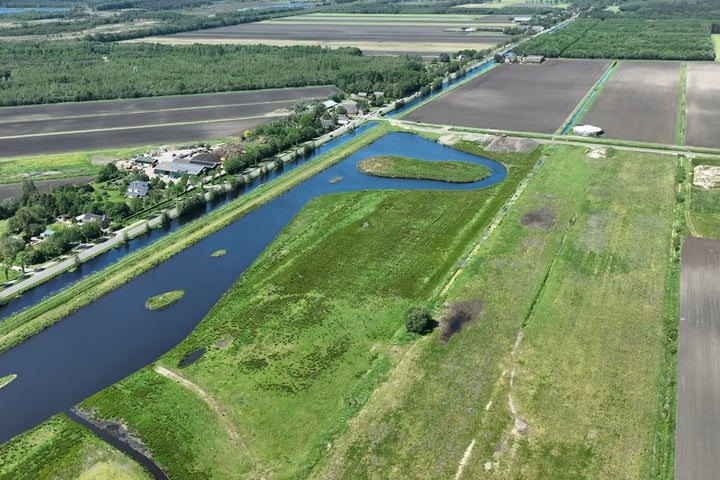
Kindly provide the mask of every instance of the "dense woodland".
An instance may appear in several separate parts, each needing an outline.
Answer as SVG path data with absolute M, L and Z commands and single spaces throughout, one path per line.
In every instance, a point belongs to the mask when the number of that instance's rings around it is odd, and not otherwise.
M 19 105 L 153 96 L 333 84 L 348 92 L 367 91 L 382 91 L 392 98 L 412 93 L 431 81 L 433 74 L 419 58 L 382 56 L 366 57 L 358 49 L 348 48 L 333 50 L 309 46 L 290 47 L 213 45 L 167 46 L 152 44 L 110 44 L 87 42 L 5 42 L 0 44 L 0 72 L 10 72 L 0 76 L 0 105 Z
M 703 19 L 661 19 L 651 20 L 639 18 L 618 18 L 606 19 L 582 18 L 555 33 L 540 36 L 517 47 L 516 52 L 520 54 L 541 54 L 550 57 L 679 60 L 713 60 L 715 56 L 711 38 L 712 21 Z

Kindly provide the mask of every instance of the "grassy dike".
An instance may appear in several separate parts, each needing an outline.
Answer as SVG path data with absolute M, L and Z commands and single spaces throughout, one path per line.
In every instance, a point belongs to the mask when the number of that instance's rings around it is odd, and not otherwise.
M 358 169 L 365 174 L 389 178 L 421 179 L 442 181 L 452 183 L 470 183 L 479 181 L 490 176 L 492 170 L 482 165 L 460 161 L 450 161 L 436 162 L 398 156 L 382 156 L 364 159 L 358 165 Z
M 239 218 L 325 169 L 390 131 L 390 127 L 382 123 L 375 128 L 320 157 L 299 167 L 289 175 L 285 175 L 214 211 L 187 226 L 164 237 L 146 248 L 136 251 L 103 270 L 91 275 L 47 299 L 0 322 L 0 352 L 20 343 L 105 294 L 111 291 L 231 223 Z
M 178 382 L 159 375 L 153 367 L 144 369 L 84 401 L 83 408 L 95 409 L 101 417 L 121 419 L 146 443 L 155 458 L 172 479 L 265 477 L 282 478 L 306 478 L 378 386 L 414 343 L 404 328 L 404 312 L 413 305 L 432 305 L 462 258 L 537 161 L 541 149 L 530 154 L 494 156 L 510 168 L 507 180 L 495 186 L 475 191 L 363 191 L 321 196 L 311 201 L 221 299 L 186 340 L 160 359 L 158 367 L 173 370 L 207 394 L 212 403 Z M 183 357 L 201 347 L 207 349 L 201 359 L 181 370 L 177 365 Z M 476 145 L 462 142 L 457 148 L 481 154 Z
M 557 147 L 486 243 L 468 263 L 443 302 L 475 301 L 484 304 L 481 315 L 444 344 L 435 334 L 416 343 L 371 397 L 344 435 L 337 439 L 309 478 L 338 479 L 402 477 L 418 479 L 451 478 L 649 478 L 652 471 L 662 478 L 672 475 L 672 419 L 665 415 L 667 387 L 672 388 L 674 351 L 664 336 L 672 328 L 677 288 L 667 270 L 675 204 L 673 187 L 676 161 L 671 156 L 613 151 L 603 160 L 588 159 L 583 148 Z
M 131 459 L 96 437 L 93 433 L 61 414 L 53 417 L 42 424 L 20 435 L 0 446 L 0 478 L 16 480 L 59 479 L 92 480 L 148 480 L 152 478 L 143 468 Z

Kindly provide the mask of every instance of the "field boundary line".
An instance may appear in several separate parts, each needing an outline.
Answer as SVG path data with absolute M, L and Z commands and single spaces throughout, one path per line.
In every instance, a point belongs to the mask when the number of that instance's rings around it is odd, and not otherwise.
M 559 130 L 556 131 L 555 135 L 567 135 L 568 131 L 581 120 L 586 114 L 588 109 L 592 107 L 596 98 L 602 91 L 608 80 L 612 77 L 620 62 L 616 59 L 608 66 L 601 76 L 591 87 L 585 95 L 576 106 L 569 116 L 561 126 Z
M 676 123 L 676 143 L 679 145 L 684 145 L 685 141 L 686 119 L 686 100 L 687 78 L 687 61 L 681 63 L 680 70 L 680 80 L 678 105 Z
M 196 394 L 202 400 L 207 404 L 217 417 L 220 423 L 230 438 L 246 455 L 253 462 L 253 467 L 257 472 L 257 460 L 253 455 L 240 435 L 238 434 L 233 425 L 215 399 L 206 392 L 198 385 L 176 373 L 160 365 L 156 365 L 153 370 L 158 374 L 175 382 Z

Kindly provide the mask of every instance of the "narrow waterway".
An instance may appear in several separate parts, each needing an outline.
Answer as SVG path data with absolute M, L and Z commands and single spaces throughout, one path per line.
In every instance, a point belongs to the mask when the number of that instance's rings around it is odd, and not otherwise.
M 476 189 L 495 184 L 506 177 L 506 169 L 499 163 L 454 150 L 411 133 L 391 133 L 303 183 L 111 293 L 101 298 L 18 346 L 0 355 L 0 376 L 17 372 L 18 378 L 0 392 L 0 411 L 4 412 L 0 426 L 0 443 L 4 442 L 150 363 L 183 340 L 225 292 L 310 199 L 322 194 L 372 189 L 415 189 L 460 190 Z M 482 181 L 470 184 L 456 184 L 419 180 L 388 179 L 364 175 L 357 170 L 359 160 L 376 155 L 403 155 L 432 161 L 459 160 L 483 164 L 491 169 L 492 175 Z M 150 312 L 143 307 L 148 297 L 173 289 L 184 289 L 186 294 L 183 300 L 165 310 Z M 226 249 L 228 254 L 218 259 L 210 256 L 217 249 Z M 338 184 L 329 182 L 336 177 L 344 177 Z

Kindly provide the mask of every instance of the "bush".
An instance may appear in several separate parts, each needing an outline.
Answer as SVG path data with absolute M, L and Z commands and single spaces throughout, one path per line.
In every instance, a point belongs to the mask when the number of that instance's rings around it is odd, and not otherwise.
M 429 333 L 433 328 L 435 324 L 428 309 L 424 307 L 412 307 L 406 314 L 405 322 L 408 332 L 420 334 Z

